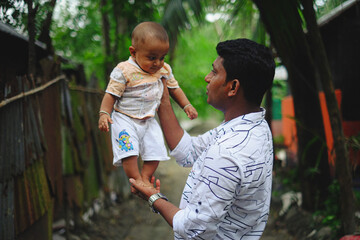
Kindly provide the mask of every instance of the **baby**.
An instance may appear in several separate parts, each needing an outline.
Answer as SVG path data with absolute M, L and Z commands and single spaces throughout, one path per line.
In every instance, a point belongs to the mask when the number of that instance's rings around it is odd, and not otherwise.
M 196 110 L 191 104 L 175 79 L 172 73 L 171 67 L 163 61 L 169 50 L 169 39 L 166 31 L 160 24 L 153 22 L 143 22 L 136 26 L 132 33 L 132 44 L 129 49 L 131 55 L 127 61 L 121 62 L 116 66 L 110 75 L 110 80 L 101 104 L 99 115 L 99 130 L 109 132 L 109 123 L 112 124 L 111 134 L 113 154 L 113 162 L 115 166 L 122 166 L 126 174 L 129 178 L 140 179 L 146 184 L 150 184 L 150 180 L 158 166 L 159 161 L 169 160 L 161 129 L 155 118 L 155 114 L 159 106 L 163 91 L 163 85 L 161 79 L 164 77 L 171 96 L 184 111 L 191 120 L 197 118 L 198 114 Z M 140 173 L 137 163 L 139 154 L 144 163 Z

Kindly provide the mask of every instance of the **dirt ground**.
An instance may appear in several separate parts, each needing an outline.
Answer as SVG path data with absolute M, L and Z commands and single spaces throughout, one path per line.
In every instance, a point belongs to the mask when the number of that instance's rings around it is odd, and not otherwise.
M 103 209 L 91 219 L 91 223 L 87 223 L 82 230 L 71 231 L 68 237 L 72 240 L 151 240 L 156 239 L 163 240 L 174 239 L 172 229 L 160 215 L 151 212 L 146 202 L 136 197 L 131 196 L 120 204 L 114 204 L 107 209 Z M 173 159 L 172 160 L 160 163 L 157 174 L 161 181 L 162 185 L 161 190 L 169 199 L 173 204 L 178 205 L 184 184 L 190 169 L 185 169 L 177 165 Z M 279 228 L 271 216 L 268 225 L 261 240 L 291 240 L 295 239 L 284 230 Z M 53 239 L 57 240 L 66 239 L 65 234 L 55 234 Z

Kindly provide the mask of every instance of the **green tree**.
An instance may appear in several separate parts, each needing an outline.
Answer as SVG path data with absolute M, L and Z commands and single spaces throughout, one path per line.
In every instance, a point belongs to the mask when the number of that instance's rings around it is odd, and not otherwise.
M 85 72 L 88 79 L 92 75 L 96 78 L 101 80 L 97 83 L 102 89 L 106 83 L 101 79 L 105 79 L 104 64 L 103 65 L 105 57 L 103 53 L 102 44 L 102 34 L 101 21 L 101 17 L 99 9 L 99 2 L 91 2 L 85 0 L 80 3 L 67 1 L 63 2 L 63 5 L 59 5 L 56 12 L 52 26 L 51 32 L 51 36 L 53 40 L 54 47 L 59 55 L 67 59 L 67 64 L 63 64 L 63 68 L 74 68 L 77 63 L 82 63 L 85 67 Z
M 346 144 L 346 142 L 342 126 L 342 119 L 335 95 L 335 90 L 333 85 L 333 81 L 328 60 L 326 54 L 325 48 L 318 27 L 312 0 L 301 0 L 304 18 L 308 29 L 309 43 L 314 60 L 323 89 L 326 97 L 326 101 L 334 140 L 336 176 L 340 186 L 340 190 L 341 216 L 344 233 L 352 233 L 355 229 L 355 218 L 354 214 L 355 204 L 355 199 L 352 188 L 352 178 L 350 170 L 350 162 Z
M 124 45 L 124 38 L 130 38 L 132 29 L 140 22 L 145 21 L 155 21 L 159 20 L 156 10 L 153 5 L 151 0 L 123 1 L 114 0 L 110 1 L 100 0 L 100 10 L 102 26 L 103 51 L 105 58 L 104 57 L 105 76 L 106 83 L 108 82 L 108 78 L 113 68 L 118 62 L 120 60 L 124 60 L 123 58 L 124 54 L 121 54 L 119 46 Z M 126 58 L 128 55 L 128 51 L 126 48 L 126 54 Z
M 172 64 L 174 57 L 174 52 L 177 44 L 178 36 L 183 29 L 188 29 L 192 24 L 196 24 L 194 22 L 195 19 L 200 24 L 204 19 L 204 13 L 203 8 L 202 1 L 198 0 L 167 0 L 165 3 L 163 14 L 161 19 L 161 23 L 167 31 L 169 36 L 170 41 L 169 60 L 170 64 Z M 188 15 L 192 14 L 193 18 Z
M 160 16 L 159 11 L 165 8 L 162 0 L 155 4 L 148 0 L 126 1 L 111 0 L 113 1 L 93 0 L 85 0 L 80 2 L 66 2 L 59 10 L 58 17 L 56 17 L 52 32 L 55 48 L 60 50 L 60 54 L 74 62 L 80 62 L 84 64 L 87 77 L 94 76 L 99 79 L 98 83 L 100 88 L 105 88 L 110 73 L 113 67 L 120 61 L 127 59 L 129 55 L 128 47 L 130 46 L 131 42 L 130 38 L 132 29 L 140 22 L 145 21 L 160 21 Z
M 322 206 L 327 196 L 327 190 L 331 180 L 329 175 L 328 162 L 326 156 L 323 126 L 318 94 L 317 80 L 321 80 L 322 85 L 326 92 L 328 108 L 334 119 L 331 119 L 335 142 L 339 141 L 336 151 L 337 171 L 343 175 L 339 176 L 340 188 L 342 188 L 341 208 L 344 212 L 342 216 L 343 229 L 344 233 L 352 233 L 354 229 L 354 200 L 351 188 L 351 176 L 347 166 L 349 162 L 344 144 L 344 139 L 341 127 L 340 115 L 337 104 L 333 102 L 335 98 L 329 69 L 326 56 L 316 23 L 312 0 L 300 1 L 276 0 L 276 1 L 253 0 L 260 10 L 261 18 L 281 59 L 289 73 L 290 88 L 294 99 L 295 117 L 297 121 L 299 165 L 299 181 L 301 182 L 303 198 L 303 208 L 314 211 L 314 206 Z M 304 34 L 303 25 L 308 30 L 309 34 Z M 303 14 L 300 13 L 303 8 Z

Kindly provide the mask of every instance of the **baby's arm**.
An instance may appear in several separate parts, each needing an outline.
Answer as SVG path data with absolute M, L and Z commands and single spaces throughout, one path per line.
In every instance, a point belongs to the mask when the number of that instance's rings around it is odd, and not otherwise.
M 100 130 L 101 131 L 108 132 L 109 130 L 109 123 L 111 123 L 112 125 L 113 122 L 110 115 L 113 109 L 113 106 L 115 102 L 116 98 L 116 97 L 108 93 L 105 93 L 105 94 L 102 101 L 99 113 L 99 119 L 98 126 Z
M 169 88 L 169 92 L 171 96 L 185 112 L 189 118 L 189 119 L 193 120 L 193 119 L 197 118 L 198 114 L 196 110 L 190 103 L 190 102 L 181 88 Z

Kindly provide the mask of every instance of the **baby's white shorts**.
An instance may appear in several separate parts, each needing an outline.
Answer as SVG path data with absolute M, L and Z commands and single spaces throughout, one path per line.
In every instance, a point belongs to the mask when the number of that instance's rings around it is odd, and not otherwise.
M 111 136 L 113 152 L 113 164 L 116 166 L 122 166 L 122 159 L 131 156 L 141 156 L 142 161 L 160 161 L 169 160 L 167 148 L 166 148 L 161 128 L 157 121 L 154 117 L 143 120 L 135 119 L 113 110 L 112 115 L 113 124 L 111 126 Z

